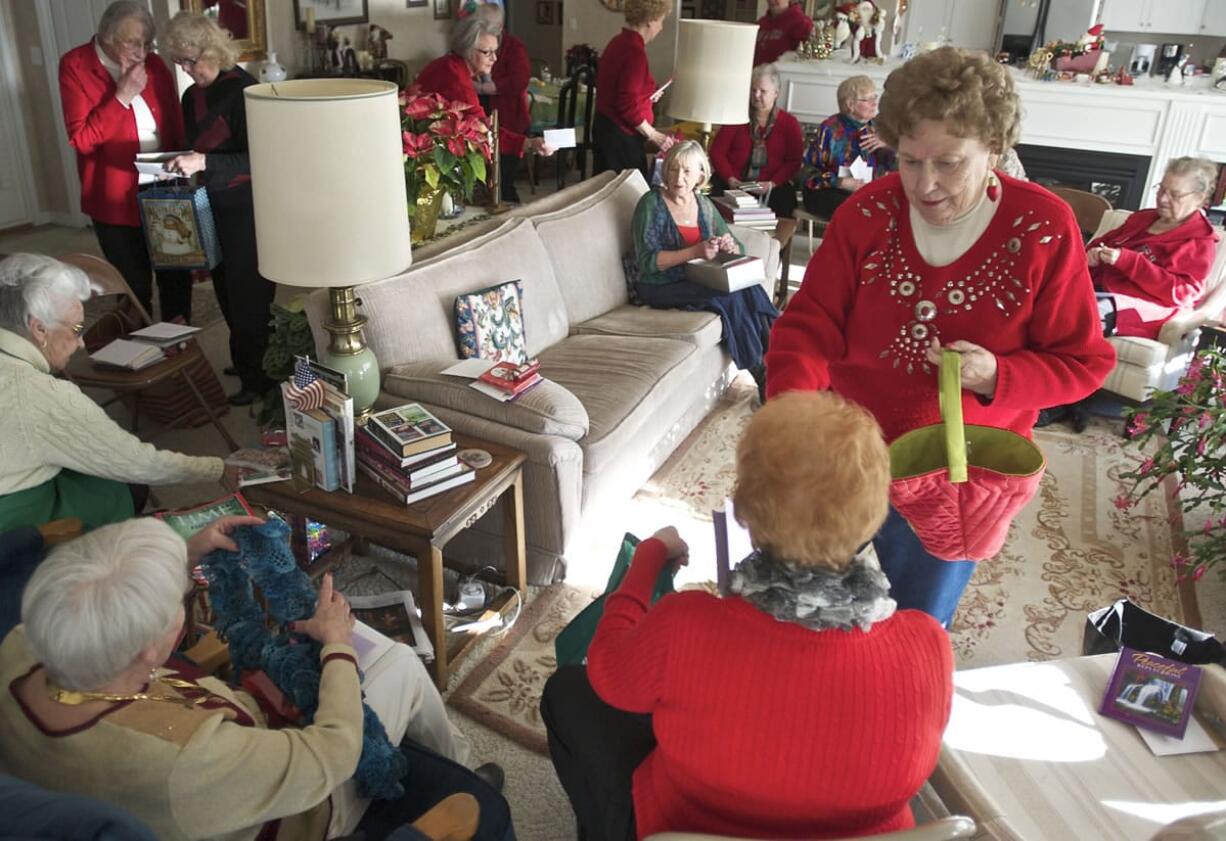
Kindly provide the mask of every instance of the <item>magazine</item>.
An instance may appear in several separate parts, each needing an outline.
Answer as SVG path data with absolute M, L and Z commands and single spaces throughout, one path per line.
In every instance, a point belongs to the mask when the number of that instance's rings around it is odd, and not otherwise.
M 236 492 L 202 505 L 188 509 L 158 512 L 153 515 L 170 525 L 182 538 L 186 540 L 212 522 L 226 516 L 242 516 L 254 514 L 250 506 L 240 493 Z
M 1100 708 L 1102 714 L 1179 739 L 1183 738 L 1192 712 L 1202 673 L 1200 667 L 1124 647 L 1121 651 Z
M 434 648 L 423 626 L 411 592 L 403 590 L 368 596 L 346 596 L 354 616 L 360 623 L 364 623 L 393 641 L 404 643 L 414 650 L 424 661 L 434 660 Z M 381 652 L 367 650 L 374 660 Z M 361 660 L 362 652 L 359 648 L 359 656 Z
M 291 476 L 291 467 L 288 449 L 284 446 L 265 449 L 241 449 L 224 458 L 227 466 L 239 468 L 239 487 L 289 480 Z

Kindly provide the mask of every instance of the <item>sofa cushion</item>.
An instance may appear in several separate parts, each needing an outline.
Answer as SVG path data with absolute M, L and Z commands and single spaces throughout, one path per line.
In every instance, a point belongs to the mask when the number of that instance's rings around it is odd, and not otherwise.
M 606 171 L 548 195 L 511 209 L 509 215 L 513 217 L 536 217 L 584 204 L 591 197 L 603 191 L 610 182 L 624 180 L 627 174 L 610 171 Z
M 599 192 L 570 208 L 556 213 L 533 217 L 533 222 L 551 261 L 571 324 L 589 320 L 629 301 L 621 257 L 633 249 L 632 222 L 634 209 L 647 187 L 637 170 L 609 184 Z
M 1117 356 L 1117 364 L 1129 364 L 1146 368 L 1153 366 L 1163 366 L 1171 352 L 1171 346 L 1155 340 L 1142 337 L 1126 336 L 1113 336 L 1108 338 L 1108 342 L 1115 348 Z
M 607 465 L 615 462 L 660 412 L 661 407 L 675 400 L 678 387 L 696 366 L 699 352 L 694 344 L 673 339 L 597 335 L 576 335 L 559 342 L 541 354 L 541 372 L 572 393 L 583 405 L 589 417 L 588 436 L 581 444 L 585 453 L 584 474 L 597 474 Z M 650 434 L 657 437 L 662 431 L 653 429 Z
M 382 390 L 407 400 L 419 401 L 530 432 L 561 437 L 577 441 L 589 433 L 589 417 L 582 403 L 563 386 L 547 378 L 512 401 L 500 402 L 469 387 L 470 380 L 441 374 L 438 363 L 415 363 L 395 366 L 385 373 Z
M 516 280 L 457 296 L 455 303 L 457 344 L 460 357 L 498 360 L 519 363 L 527 361 L 524 327 L 522 281 Z
M 648 338 L 666 338 L 690 342 L 700 348 L 706 348 L 718 344 L 722 336 L 722 326 L 719 317 L 710 312 L 654 309 L 644 306 L 625 305 L 571 327 L 571 335 L 603 335 L 634 336 Z

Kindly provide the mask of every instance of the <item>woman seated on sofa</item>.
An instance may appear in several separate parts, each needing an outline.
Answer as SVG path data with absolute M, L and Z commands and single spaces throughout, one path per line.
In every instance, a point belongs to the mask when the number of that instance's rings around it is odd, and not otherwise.
M 722 126 L 711 143 L 711 162 L 714 172 L 714 188 L 721 192 L 727 188 L 740 188 L 743 182 L 755 182 L 777 216 L 792 217 L 796 206 L 796 188 L 792 181 L 800 170 L 804 149 L 804 141 L 800 125 L 794 116 L 777 106 L 780 83 L 778 72 L 774 64 L 765 64 L 754 67 L 751 85 L 748 124 Z
M 737 368 L 751 372 L 762 394 L 765 382 L 763 358 L 772 323 L 779 314 L 759 283 L 732 293 L 724 293 L 685 279 L 684 264 L 692 259 L 711 259 L 720 254 L 744 254 L 744 247 L 732 234 L 711 201 L 699 192 L 711 177 L 710 164 L 700 145 L 693 141 L 683 141 L 671 147 L 664 160 L 662 185 L 641 196 L 632 220 L 638 277 L 634 287 L 638 301 L 654 308 L 700 310 L 716 313 L 722 319 L 723 339 Z
M 889 458 L 881 430 L 866 410 L 830 392 L 792 392 L 772 399 L 753 416 L 737 449 L 736 515 L 751 534 L 755 552 L 735 567 L 728 599 L 697 591 L 670 594 L 648 609 L 656 579 L 667 565 L 687 562 L 687 546 L 670 527 L 641 542 L 621 586 L 610 596 L 588 653 L 587 666 L 561 668 L 544 687 L 541 707 L 553 763 L 577 815 L 582 838 L 620 840 L 674 831 L 758 838 L 812 838 L 885 833 L 914 825 L 909 802 L 935 767 L 951 705 L 953 658 L 949 639 L 936 620 L 921 611 L 897 610 L 870 543 L 888 513 Z
M 492 786 L 456 762 L 467 746 L 455 737 L 440 698 L 420 660 L 405 646 L 394 646 L 359 675 L 351 633 L 354 621 L 347 602 L 324 576 L 313 617 L 294 623 L 294 630 L 321 643 L 318 702 L 311 725 L 270 730 L 253 697 L 211 677 L 202 677 L 171 656 L 182 638 L 189 568 L 215 547 L 238 551 L 229 530 L 260 523 L 253 517 L 223 520 L 185 542 L 165 522 L 144 517 L 102 527 L 56 549 L 35 571 L 21 601 L 23 623 L 8 634 L 0 650 L 0 768 L 30 782 L 120 805 L 148 824 L 158 838 L 297 839 L 335 837 L 360 829 L 370 841 L 381 839 L 455 791 L 468 791 L 480 801 L 479 839 L 514 839 L 508 805 Z M 407 758 L 409 772 L 400 798 L 370 802 L 357 797 L 356 787 L 349 784 L 363 747 L 363 692 L 392 740 Z
M 222 480 L 231 487 L 235 480 L 219 458 L 190 456 L 155 448 L 123 429 L 93 400 L 70 381 L 55 376 L 82 345 L 84 311 L 82 303 L 91 296 L 90 281 L 81 269 L 42 255 L 14 254 L 0 262 L 0 392 L 5 395 L 0 411 L 0 532 L 66 517 L 80 518 L 87 529 L 129 518 L 143 506 L 149 485 Z
M 850 170 L 858 162 L 869 170 L 874 178 L 887 173 L 895 167 L 895 156 L 877 135 L 873 121 L 877 115 L 879 98 L 873 80 L 866 75 L 848 77 L 837 88 L 836 95 L 840 110 L 821 123 L 817 134 L 804 154 L 804 170 L 803 200 L 806 211 L 827 218 L 856 190 L 868 183 L 870 179 L 857 177 Z
M 1133 212 L 1120 227 L 1087 244 L 1087 259 L 1095 289 L 1113 302 L 1115 317 L 1112 334 L 1156 339 L 1163 324 L 1182 311 L 1193 308 L 1205 292 L 1207 277 L 1216 255 L 1217 235 L 1203 211 L 1217 178 L 1217 164 L 1190 156 L 1171 160 L 1157 189 L 1156 208 Z

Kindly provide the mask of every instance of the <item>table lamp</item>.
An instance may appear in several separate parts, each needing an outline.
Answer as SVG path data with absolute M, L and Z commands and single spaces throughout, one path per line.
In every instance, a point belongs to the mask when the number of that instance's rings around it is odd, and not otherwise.
M 696 122 L 702 125 L 701 137 L 702 147 L 709 153 L 712 126 L 746 124 L 749 118 L 749 99 L 757 25 L 708 20 L 679 20 L 674 77 L 667 113 L 675 119 Z
M 401 273 L 412 263 L 397 87 L 391 82 L 360 79 L 317 79 L 255 85 L 244 89 L 260 273 L 276 283 L 329 290 L 330 318 L 324 325 L 331 339 L 321 361 L 346 374 L 357 418 L 368 417 L 379 392 L 380 372 L 373 352 L 365 344 L 361 329 L 368 319 L 356 312 L 355 286 Z

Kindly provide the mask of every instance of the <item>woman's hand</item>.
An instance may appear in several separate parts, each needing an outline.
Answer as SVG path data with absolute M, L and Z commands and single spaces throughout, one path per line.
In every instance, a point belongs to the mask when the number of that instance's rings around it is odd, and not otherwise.
M 660 529 L 651 536 L 665 544 L 667 555 L 667 559 L 673 562 L 675 569 L 688 564 L 688 545 L 680 536 L 675 527 L 670 526 Z
M 1114 265 L 1117 261 L 1120 254 L 1120 248 L 1113 248 L 1103 245 L 1099 245 L 1087 252 L 1088 263 L 1090 267 L 1094 267 L 1098 265 Z
M 545 142 L 543 138 L 529 138 L 525 143 L 524 149 L 534 153 L 543 157 L 550 157 L 555 153 L 556 149 Z
M 726 180 L 728 187 L 734 189 L 738 189 L 743 182 L 739 178 L 731 177 Z
M 240 482 L 242 475 L 242 468 L 235 465 L 225 464 L 223 468 L 223 474 L 219 481 L 228 491 L 236 491 L 240 489 Z
M 493 95 L 497 93 L 497 89 L 496 85 L 490 76 L 486 75 L 474 80 L 474 88 L 479 95 Z
M 350 644 L 352 629 L 355 621 L 347 600 L 339 593 L 334 591 L 332 575 L 328 573 L 323 576 L 319 589 L 317 606 L 311 619 L 292 622 L 292 630 L 305 634 L 324 645 L 336 643 Z
M 714 238 L 702 241 L 690 247 L 690 252 L 693 256 L 689 259 L 699 259 L 710 260 L 714 258 L 719 251 L 719 242 L 718 238 Z
M 229 536 L 232 530 L 240 526 L 253 525 L 261 525 L 265 522 L 262 518 L 254 516 L 228 516 L 217 519 L 186 540 L 189 565 L 195 565 L 205 555 L 214 550 L 221 549 L 234 552 L 238 550 L 238 546 Z
M 1095 246 L 1086 250 L 1088 268 L 1094 268 L 1101 265 L 1100 246 Z
M 873 152 L 884 148 L 888 148 L 873 130 L 868 130 L 860 136 L 860 147 L 862 151 L 869 152 Z
M 958 340 L 945 345 L 944 349 L 955 351 L 961 355 L 961 388 L 990 398 L 995 392 L 997 378 L 997 361 L 994 354 L 981 346 L 966 341 Z M 927 351 L 927 361 L 934 365 L 940 365 L 942 347 L 935 337 Z
M 731 234 L 726 233 L 714 239 L 717 242 L 719 250 L 725 253 L 732 254 L 739 254 L 740 249 Z
M 126 66 L 122 69 L 117 81 L 116 96 L 125 107 L 130 106 L 131 102 L 143 91 L 147 83 L 147 73 L 143 61 Z
M 841 189 L 845 190 L 849 192 L 854 192 L 868 182 L 849 176 L 842 176 L 837 181 L 837 186 Z
M 191 176 L 206 169 L 206 154 L 197 152 L 193 152 L 178 156 L 169 161 L 165 168 L 169 171 L 185 176 Z

